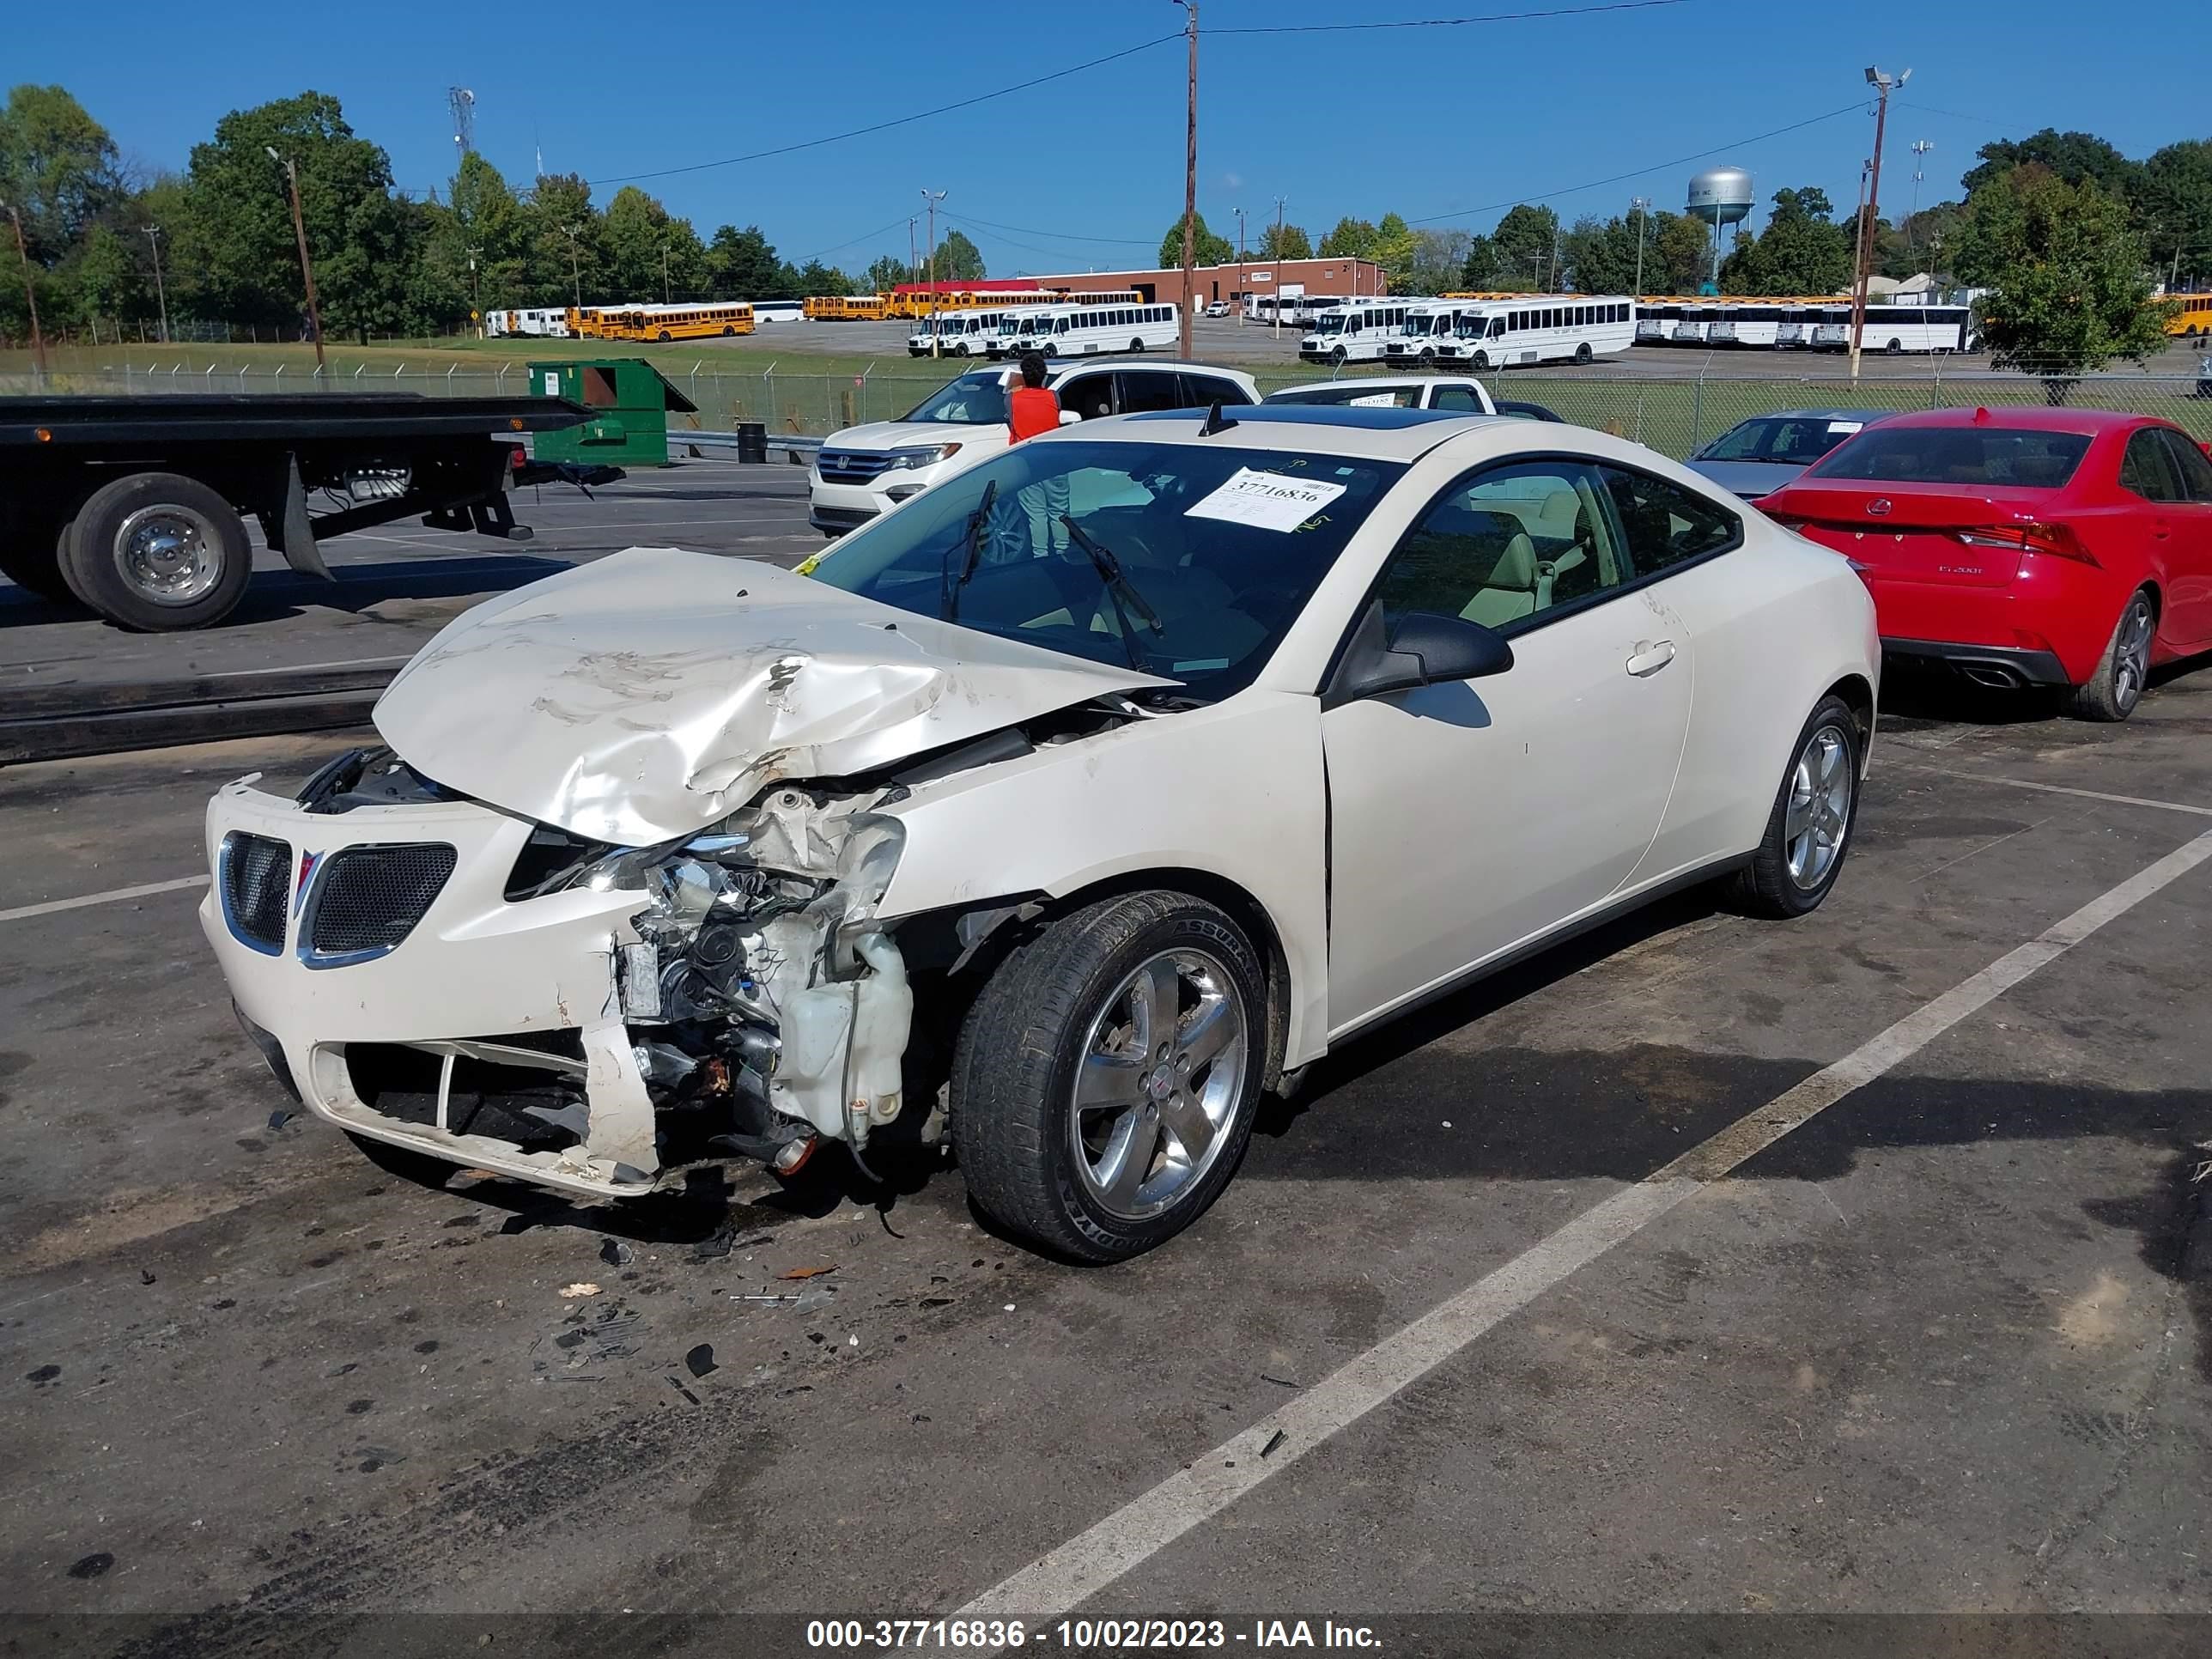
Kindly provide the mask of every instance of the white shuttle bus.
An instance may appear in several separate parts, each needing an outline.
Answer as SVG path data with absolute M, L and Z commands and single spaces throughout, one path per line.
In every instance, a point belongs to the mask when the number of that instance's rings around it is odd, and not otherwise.
M 757 323 L 799 322 L 804 320 L 802 301 L 757 301 L 750 302 Z
M 1716 305 L 1691 304 L 1683 306 L 1668 332 L 1668 343 L 1680 344 L 1703 344 L 1708 342 L 1711 327 L 1722 309 Z
M 1347 302 L 1320 313 L 1315 319 L 1312 331 L 1301 339 L 1298 355 L 1304 362 L 1340 363 L 1383 359 L 1389 341 L 1406 322 L 1411 305 L 1407 300 L 1380 299 Z
M 1861 341 L 1862 351 L 1891 354 L 1958 352 L 1972 349 L 1975 338 L 1970 309 L 1963 306 L 1908 306 L 1869 304 L 1865 309 Z M 1845 326 L 1837 343 L 1839 348 L 1848 344 L 1848 311 L 1846 307 Z
M 907 341 L 910 356 L 918 357 L 932 356 L 933 345 L 938 356 L 996 356 L 994 347 L 1000 326 L 1011 313 L 1007 310 L 972 308 L 945 311 L 920 320 Z
M 1457 351 L 1451 360 L 1479 370 L 1552 362 L 1591 362 L 1600 356 L 1619 355 L 1635 341 L 1636 302 L 1626 295 L 1524 295 L 1465 305 L 1456 327 Z
M 1441 361 L 1456 361 L 1456 327 L 1462 315 L 1472 308 L 1473 302 L 1462 300 L 1436 300 L 1409 303 L 1405 320 L 1397 331 L 1385 341 L 1384 357 L 1393 367 L 1432 368 Z
M 513 308 L 487 311 L 483 317 L 486 337 L 570 337 L 566 308 Z
M 1018 356 L 1032 350 L 1048 357 L 1071 357 L 1173 349 L 1179 340 L 1179 324 L 1175 305 L 1118 300 L 1096 304 L 1074 303 L 1036 307 L 1002 320 L 997 335 L 998 354 Z

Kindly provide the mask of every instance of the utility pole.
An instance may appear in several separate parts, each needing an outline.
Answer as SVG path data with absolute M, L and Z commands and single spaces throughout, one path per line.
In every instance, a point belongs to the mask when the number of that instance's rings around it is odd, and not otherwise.
M 665 244 L 660 250 L 660 253 L 664 280 L 664 305 L 672 304 L 669 263 L 669 249 Z
M 1275 252 L 1271 263 L 1279 264 L 1283 258 L 1283 228 L 1286 198 L 1279 195 L 1274 200 L 1276 210 L 1276 228 Z M 1273 276 L 1274 302 L 1273 330 L 1279 337 L 1281 328 L 1282 283 L 1280 276 L 1279 273 Z
M 297 174 L 296 158 L 282 158 L 273 147 L 264 146 L 264 150 L 272 161 L 279 161 L 285 168 L 289 191 L 291 210 L 302 275 L 309 319 L 317 356 L 319 377 L 326 367 L 316 289 L 304 226 Z
M 910 215 L 908 222 L 909 238 L 909 282 L 917 284 L 920 281 L 920 259 L 916 234 L 917 219 Z
M 1197 156 L 1199 0 L 1176 0 L 1187 11 L 1188 61 L 1188 91 L 1186 194 L 1182 265 L 1182 293 L 1179 313 L 1179 355 L 1187 360 L 1194 356 L 1192 309 L 1194 286 Z
M 1850 344 L 1851 379 L 1857 380 L 1860 374 L 1863 327 L 1879 210 L 1879 191 L 1887 100 L 1890 93 L 1907 82 L 1911 72 L 1909 67 L 1894 77 L 1871 65 L 1864 72 L 1868 82 L 1877 89 L 1876 128 L 1866 204 L 1862 215 L 1859 232 Z
M 1911 206 L 1905 226 L 1909 253 L 1913 252 L 1913 221 L 1917 218 L 1919 189 L 1924 177 L 1923 157 L 1936 148 L 1932 142 L 1923 139 L 1915 141 L 1911 147 L 1915 160 L 1912 185 Z
M 1636 276 L 1632 298 L 1640 303 L 1642 297 L 1642 274 L 1644 264 L 1645 235 L 1648 226 L 1648 216 L 1651 204 L 1650 198 L 1632 198 L 1632 209 L 1638 216 Z
M 162 231 L 157 224 L 143 227 L 143 233 L 148 236 L 152 252 L 154 272 L 156 283 L 161 325 L 161 342 L 166 344 L 169 340 L 169 328 L 166 306 L 166 295 L 158 241 Z
M 572 270 L 572 297 L 574 307 L 580 312 L 580 282 L 578 243 L 580 227 L 568 223 L 562 228 L 570 242 Z
M 928 290 L 928 313 L 932 320 L 932 355 L 933 358 L 940 356 L 940 342 L 935 325 L 937 288 L 934 248 L 934 214 L 938 204 L 949 192 L 943 191 L 933 192 L 924 186 L 921 191 L 927 208 Z
M 1237 250 L 1238 275 L 1234 304 L 1240 328 L 1244 321 L 1246 222 L 1246 210 L 1240 206 L 1235 210 L 1238 225 Z
M 12 222 L 21 262 L 33 350 L 34 365 L 39 380 L 43 382 L 46 371 L 46 364 L 40 322 L 36 307 L 33 272 L 27 257 L 27 249 L 19 211 L 13 204 L 4 204 Z

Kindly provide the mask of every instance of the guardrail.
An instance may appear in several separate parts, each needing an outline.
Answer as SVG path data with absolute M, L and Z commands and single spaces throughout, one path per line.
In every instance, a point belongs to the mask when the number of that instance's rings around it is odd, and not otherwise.
M 790 465 L 802 465 L 819 452 L 823 440 L 817 436 L 767 434 L 764 445 L 771 455 L 781 451 Z M 671 447 L 684 445 L 714 447 L 738 447 L 744 441 L 742 434 L 734 432 L 671 428 L 668 434 Z

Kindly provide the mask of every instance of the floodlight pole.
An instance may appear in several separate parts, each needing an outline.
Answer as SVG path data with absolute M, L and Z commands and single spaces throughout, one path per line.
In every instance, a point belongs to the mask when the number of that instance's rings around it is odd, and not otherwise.
M 1871 273 L 1887 100 L 1890 92 L 1905 82 L 1911 72 L 1909 68 L 1894 77 L 1871 65 L 1865 71 L 1866 80 L 1877 89 L 1876 129 L 1867 198 L 1858 232 L 1850 344 L 1850 376 L 1855 381 L 1860 375 L 1863 327 Z
M 1186 193 L 1182 264 L 1182 301 L 1179 307 L 1179 356 L 1187 360 L 1194 356 L 1192 306 L 1194 287 L 1197 154 L 1199 0 L 1176 0 L 1187 12 L 1188 67 Z

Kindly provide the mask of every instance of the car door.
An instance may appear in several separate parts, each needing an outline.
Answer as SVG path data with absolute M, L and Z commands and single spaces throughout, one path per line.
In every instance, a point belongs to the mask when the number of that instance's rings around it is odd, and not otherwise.
M 2117 483 L 2130 501 L 2124 516 L 2112 526 L 2125 541 L 2130 554 L 2143 560 L 2142 572 L 2156 581 L 2162 599 L 2159 631 L 2165 644 L 2193 638 L 2203 600 L 2189 574 L 2187 506 L 2175 456 L 2165 443 L 2160 428 L 2146 426 L 2130 433 L 2118 468 Z
M 1457 480 L 1432 501 L 1389 559 L 1373 597 L 1388 623 L 1410 612 L 1440 612 L 1482 623 L 1509 638 L 1515 665 L 1503 674 L 1358 700 L 1325 710 L 1322 724 L 1331 816 L 1330 1026 L 1340 1032 L 1601 904 L 1637 869 L 1662 822 L 1689 722 L 1692 642 L 1682 627 L 1663 631 L 1629 591 L 1632 578 L 1595 465 L 1583 459 L 1555 458 L 1492 465 Z
M 2162 427 L 2155 430 L 2170 452 L 2179 481 L 2179 498 L 2171 507 L 2173 530 L 2168 551 L 2169 610 L 2167 631 L 2172 641 L 2194 649 L 2212 642 L 2212 459 L 2182 432 Z

